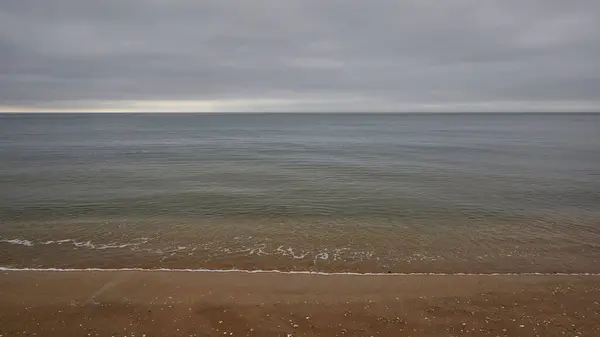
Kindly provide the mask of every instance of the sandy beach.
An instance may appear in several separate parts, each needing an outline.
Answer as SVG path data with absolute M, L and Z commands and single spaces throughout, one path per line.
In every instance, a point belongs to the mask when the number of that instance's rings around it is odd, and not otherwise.
M 129 271 L 5 271 L 0 274 L 0 336 L 301 336 L 600 336 L 600 276 L 475 276 L 380 275 L 376 276 L 226 272 Z

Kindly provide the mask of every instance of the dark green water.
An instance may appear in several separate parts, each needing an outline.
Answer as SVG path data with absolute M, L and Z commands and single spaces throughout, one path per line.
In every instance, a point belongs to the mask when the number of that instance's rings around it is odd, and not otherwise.
M 600 272 L 600 114 L 466 114 L 328 115 L 308 114 L 256 115 L 173 115 L 49 114 L 26 115 L 0 114 L 0 266 L 33 267 L 128 267 L 219 268 L 378 271 L 577 272 Z

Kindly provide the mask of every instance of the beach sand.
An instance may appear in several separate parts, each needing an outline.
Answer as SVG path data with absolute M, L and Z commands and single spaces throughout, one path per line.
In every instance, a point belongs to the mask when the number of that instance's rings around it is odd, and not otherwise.
M 381 275 L 377 276 L 289 274 L 277 273 L 143 271 L 2 271 L 0 275 L 0 336 L 278 336 L 557 336 L 600 336 L 600 276 L 474 276 Z

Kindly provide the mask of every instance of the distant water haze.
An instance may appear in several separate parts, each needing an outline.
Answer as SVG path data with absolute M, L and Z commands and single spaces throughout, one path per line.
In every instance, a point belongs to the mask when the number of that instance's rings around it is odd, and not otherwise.
M 146 268 L 272 269 L 287 270 L 379 272 L 600 272 L 600 114 L 0 114 L 0 267 L 111 268 L 137 267 Z

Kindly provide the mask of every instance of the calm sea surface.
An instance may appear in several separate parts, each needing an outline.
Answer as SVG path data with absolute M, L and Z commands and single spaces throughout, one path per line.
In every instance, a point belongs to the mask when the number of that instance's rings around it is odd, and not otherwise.
M 311 270 L 320 271 L 403 272 L 600 272 L 600 114 L 352 114 L 229 114 L 223 115 L 183 114 L 5 114 L 0 116 L 0 267 L 112 267 Z

